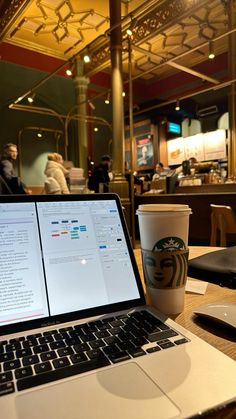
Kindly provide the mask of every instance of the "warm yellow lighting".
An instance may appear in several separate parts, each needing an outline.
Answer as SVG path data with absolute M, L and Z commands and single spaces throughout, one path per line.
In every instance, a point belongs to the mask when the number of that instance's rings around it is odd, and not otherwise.
M 110 93 L 108 93 L 106 99 L 105 100 L 105 104 L 107 104 L 107 106 L 110 102 Z
M 211 40 L 209 43 L 209 53 L 208 58 L 210 59 L 214 59 L 215 57 L 214 49 L 213 44 L 213 43 Z
M 123 90 L 122 95 L 124 98 L 126 95 L 126 94 Z
M 16 101 L 14 103 L 16 104 L 22 100 L 24 98 L 22 97 L 18 97 Z
M 132 30 L 133 29 L 129 28 L 126 30 L 126 34 L 131 37 L 133 33 L 132 34 Z
M 89 63 L 90 61 L 90 56 L 86 53 L 83 58 L 83 59 L 85 63 Z
M 180 110 L 180 104 L 179 100 L 176 101 L 175 110 L 178 111 Z
M 72 76 L 72 72 L 71 69 L 67 69 L 66 72 L 67 76 Z
M 30 95 L 27 99 L 29 103 L 33 103 L 34 102 L 34 98 L 31 96 Z
M 88 99 L 88 103 L 91 109 L 94 110 L 95 110 L 95 105 L 89 100 Z
M 40 132 L 38 132 L 37 135 L 38 138 L 42 138 L 42 133 Z
M 98 128 L 96 127 L 94 127 L 94 131 L 97 132 L 98 132 Z

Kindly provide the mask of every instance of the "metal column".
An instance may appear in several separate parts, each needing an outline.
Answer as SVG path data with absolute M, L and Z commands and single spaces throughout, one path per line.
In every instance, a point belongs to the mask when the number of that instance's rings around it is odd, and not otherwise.
M 76 96 L 76 100 L 78 107 L 78 114 L 84 115 L 84 120 L 78 121 L 78 139 L 79 161 L 79 166 L 85 170 L 85 177 L 86 175 L 87 166 L 88 148 L 88 137 L 86 119 L 87 90 L 89 82 L 89 79 L 83 75 L 83 62 L 78 58 L 75 63 L 76 67 L 76 75 L 74 79 Z

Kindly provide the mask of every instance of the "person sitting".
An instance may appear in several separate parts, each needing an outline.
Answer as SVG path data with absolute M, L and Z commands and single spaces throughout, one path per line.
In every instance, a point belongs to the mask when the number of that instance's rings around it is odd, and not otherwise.
M 17 159 L 18 153 L 17 145 L 12 143 L 6 143 L 3 148 L 3 153 L 0 160 L 0 166 L 1 188 L 1 194 L 23 194 L 32 193 L 26 187 L 21 180 L 17 175 L 14 168 L 14 163 Z
M 46 164 L 46 167 L 44 172 L 47 177 L 44 185 L 46 194 L 69 194 L 70 192 L 67 184 L 66 177 L 68 175 L 69 171 L 63 167 L 63 159 L 61 155 L 57 153 L 49 153 L 48 156 L 48 160 Z

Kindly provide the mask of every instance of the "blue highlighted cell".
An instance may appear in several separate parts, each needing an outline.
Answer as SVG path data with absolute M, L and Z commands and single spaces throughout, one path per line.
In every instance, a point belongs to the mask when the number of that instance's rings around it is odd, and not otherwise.
M 102 245 L 98 247 L 101 249 L 107 248 L 107 246 L 106 245 Z

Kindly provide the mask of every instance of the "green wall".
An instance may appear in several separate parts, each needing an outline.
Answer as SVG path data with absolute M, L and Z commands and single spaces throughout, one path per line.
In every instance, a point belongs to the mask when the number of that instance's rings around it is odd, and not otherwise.
M 64 126 L 58 118 L 29 112 L 9 109 L 9 105 L 43 79 L 48 74 L 43 72 L 2 61 L 0 63 L 0 150 L 6 142 L 20 143 L 20 158 L 17 162 L 21 161 L 20 172 L 23 181 L 28 185 L 42 185 L 44 181 L 44 170 L 48 152 L 57 151 L 55 134 L 49 130 L 56 130 L 63 131 L 58 141 L 58 150 L 65 158 Z M 60 114 L 65 115 L 69 112 L 76 102 L 74 86 L 73 80 L 65 77 L 57 76 L 53 76 L 38 88 L 33 106 L 49 108 Z M 109 143 L 111 139 L 111 131 L 106 126 L 98 125 L 99 130 L 97 133 L 93 131 L 94 125 L 91 124 L 88 128 L 89 135 L 92 136 L 92 158 L 97 162 L 101 155 L 110 152 L 109 147 Z M 74 165 L 78 166 L 79 157 L 78 152 L 77 123 L 73 121 L 69 124 L 68 135 L 69 139 L 68 154 L 68 159 L 73 161 Z M 107 119 L 111 119 L 111 105 L 105 105 L 103 99 L 96 99 L 96 111 L 92 114 Z M 42 140 L 37 138 L 37 130 L 33 129 L 27 129 L 30 127 L 49 129 L 44 132 Z M 18 104 L 29 105 L 26 98 Z

